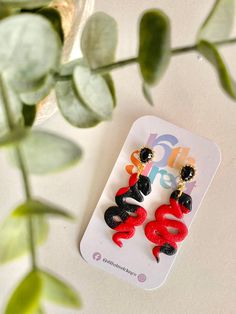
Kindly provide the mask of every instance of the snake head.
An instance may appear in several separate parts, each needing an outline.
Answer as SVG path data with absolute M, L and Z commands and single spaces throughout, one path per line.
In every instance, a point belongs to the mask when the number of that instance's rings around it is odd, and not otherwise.
M 151 182 L 149 178 L 149 177 L 141 175 L 139 177 L 138 184 L 138 188 L 145 196 L 149 194 L 150 194 L 151 190 Z
M 189 213 L 192 209 L 192 197 L 189 195 L 183 192 L 179 198 L 179 190 L 175 190 L 171 195 L 171 198 L 175 200 L 179 203 L 181 211 L 185 214 Z

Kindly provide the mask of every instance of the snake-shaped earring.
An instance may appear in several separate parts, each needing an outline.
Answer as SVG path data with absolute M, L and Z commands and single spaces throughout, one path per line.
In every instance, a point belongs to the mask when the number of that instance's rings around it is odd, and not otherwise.
M 156 220 L 148 223 L 145 228 L 145 233 L 147 238 L 156 245 L 152 251 L 155 258 L 158 263 L 159 261 L 159 253 L 163 253 L 167 255 L 174 255 L 177 250 L 177 246 L 176 242 L 181 242 L 188 235 L 188 230 L 184 222 L 167 218 L 166 215 L 172 215 L 177 218 L 181 219 L 185 213 L 186 214 L 190 212 L 192 208 L 192 200 L 191 196 L 183 192 L 184 191 L 186 182 L 191 181 L 196 173 L 195 168 L 191 165 L 185 165 L 180 172 L 180 179 L 176 189 L 171 195 L 169 200 L 169 204 L 162 205 L 156 209 L 155 216 Z
M 142 147 L 139 151 L 139 159 L 140 163 L 138 167 L 138 171 L 130 176 L 129 183 L 127 187 L 120 188 L 117 192 L 115 196 L 115 201 L 118 206 L 113 206 L 108 208 L 105 212 L 104 217 L 106 224 L 111 228 L 116 231 L 112 238 L 115 243 L 121 248 L 123 244 L 120 239 L 128 239 L 132 237 L 135 233 L 135 226 L 139 226 L 145 221 L 147 214 L 146 210 L 142 207 L 135 204 L 131 204 L 126 201 L 127 198 L 132 198 L 141 203 L 144 199 L 143 195 L 148 195 L 151 191 L 151 184 L 150 179 L 146 176 L 141 175 L 145 165 L 151 161 L 154 155 L 153 149 L 146 147 Z

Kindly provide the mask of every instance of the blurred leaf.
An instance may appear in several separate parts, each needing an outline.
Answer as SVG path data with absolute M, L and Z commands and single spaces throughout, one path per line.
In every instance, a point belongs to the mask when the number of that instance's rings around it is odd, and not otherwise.
M 87 65 L 86 61 L 82 58 L 78 58 L 76 59 L 75 59 L 71 61 L 61 65 L 60 71 L 60 75 L 72 75 L 77 65 L 82 65 L 87 66 Z
M 82 152 L 79 146 L 75 143 L 65 138 L 52 133 L 37 130 L 31 132 L 29 136 L 22 142 L 20 144 L 23 156 L 25 160 L 28 169 L 30 173 L 40 175 L 55 172 L 63 169 L 74 164 L 80 160 Z
M 10 215 L 0 224 L 0 264 L 8 262 L 29 252 L 28 218 L 21 217 L 17 218 Z M 35 237 L 35 241 L 38 245 L 43 243 L 46 239 L 48 234 L 48 230 L 49 228 L 46 220 L 42 217 L 34 217 L 33 222 Z
M 235 0 L 216 0 L 211 11 L 201 27 L 199 31 L 197 36 L 198 40 L 204 39 L 210 41 L 218 41 L 226 39 L 230 34 L 231 30 L 233 26 L 235 13 Z
M 111 118 L 112 113 L 113 109 L 113 101 L 111 93 L 108 86 L 106 82 L 102 76 L 97 74 L 93 74 L 87 67 L 83 66 L 77 66 L 73 73 L 73 78 L 75 85 L 76 90 L 80 98 L 87 107 L 89 109 L 94 112 L 98 119 L 102 120 L 106 120 Z
M 27 129 L 22 128 L 18 127 L 6 134 L 1 137 L 0 138 L 0 147 L 3 146 L 15 145 L 16 144 L 23 140 L 28 134 L 29 133 Z
M 37 200 L 30 200 L 18 206 L 13 212 L 13 216 L 18 217 L 33 215 L 43 215 L 47 214 L 48 215 L 61 216 L 66 218 L 73 219 L 73 216 L 69 213 L 68 213 L 54 205 Z
M 20 96 L 21 101 L 26 105 L 33 105 L 37 104 L 47 96 L 48 96 L 52 88 L 55 84 L 55 79 L 53 75 L 51 74 L 50 74 L 46 77 L 45 81 L 39 88 L 29 92 L 21 93 Z
M 8 77 L 16 90 L 22 92 L 31 90 L 42 83 L 45 76 L 51 71 L 58 70 L 61 53 L 61 44 L 59 39 L 52 27 L 50 22 L 41 16 L 34 14 L 21 14 L 9 17 L 1 21 L 0 26 L 0 37 L 4 45 L 0 45 L 0 72 L 4 71 L 8 73 Z
M 170 39 L 170 24 L 169 19 L 161 10 L 152 9 L 145 12 L 141 19 L 140 23 L 139 34 L 139 46 L 138 59 L 142 76 L 144 80 L 147 84 L 152 85 L 156 84 L 161 78 L 166 70 L 169 63 L 171 54 Z
M 6 6 L 3 4 L 1 4 L 1 0 L 0 0 L 0 4 L 1 8 L 0 13 L 0 20 L 5 18 L 13 14 L 17 13 L 17 9 L 12 8 L 8 6 Z
M 223 59 L 219 53 L 217 49 L 212 43 L 205 41 L 200 41 L 198 45 L 198 50 L 214 67 L 218 75 L 220 83 L 225 92 L 232 98 L 236 101 L 236 83 L 231 76 L 231 75 L 225 64 Z
M 7 70 L 6 75 L 7 79 L 13 88 L 15 92 L 15 93 L 19 94 L 19 98 L 20 100 L 20 95 L 21 93 L 25 94 L 24 93 L 36 92 L 43 87 L 47 78 L 47 76 L 42 77 L 42 78 L 30 81 L 29 81 L 22 79 L 19 83 L 16 79 L 16 75 L 15 77 L 13 73 L 12 74 L 12 70 L 8 71 Z
M 36 310 L 33 314 L 45 314 L 45 312 L 41 306 L 40 308 Z
M 81 302 L 79 297 L 72 287 L 71 287 L 54 275 L 50 273 L 44 271 L 40 271 L 43 282 L 43 287 L 42 296 L 49 301 L 67 307 L 76 308 L 80 308 L 81 306 Z
M 31 271 L 20 283 L 15 290 L 9 300 L 6 309 L 4 313 L 7 314 L 32 314 L 36 311 L 39 306 L 39 304 L 42 292 L 42 280 L 38 271 Z
M 41 7 L 31 8 L 22 8 L 18 9 L 20 10 L 20 13 L 36 13 L 42 8 L 44 7 L 39 6 Z
M 60 13 L 56 9 L 51 7 L 46 7 L 48 8 L 43 8 L 38 11 L 37 13 L 44 16 L 46 18 L 50 21 L 55 30 L 58 34 L 63 44 L 64 40 L 64 34 L 62 26 L 62 22 Z
M 4 136 L 5 135 L 9 132 L 8 128 L 8 124 L 6 119 L 5 116 L 6 116 L 4 108 L 4 104 L 7 100 L 8 106 L 10 109 L 14 123 L 18 125 L 18 123 L 22 117 L 21 113 L 22 107 L 22 105 L 17 94 L 13 91 L 13 89 L 7 80 L 5 74 L 0 75 L 0 135 Z
M 22 109 L 22 113 L 24 121 L 24 126 L 29 127 L 31 127 L 33 125 L 36 115 L 36 107 L 35 105 L 33 106 L 26 105 L 24 104 Z
M 113 101 L 113 107 L 116 107 L 116 95 L 114 83 L 112 77 L 110 73 L 107 73 L 103 75 L 103 77 L 105 80 L 110 91 Z
M 114 61 L 118 35 L 117 32 L 117 24 L 115 20 L 110 16 L 105 13 L 101 12 L 96 12 L 88 19 L 83 30 L 81 38 L 81 49 L 86 60 L 91 68 L 99 67 L 110 63 Z
M 31 9 L 32 8 L 37 8 L 48 4 L 52 1 L 50 0 L 0 0 L 0 5 L 4 4 L 5 5 L 20 8 L 27 8 Z
M 77 94 L 73 83 L 71 79 L 65 81 L 58 81 L 55 87 L 58 106 L 62 114 L 67 121 L 71 124 L 77 127 L 81 128 L 85 128 L 92 127 L 98 124 L 100 121 L 92 111 L 86 108 L 84 104 Z M 76 66 L 80 64 L 84 64 L 84 60 L 80 59 L 76 59 L 66 64 L 62 65 L 60 73 L 62 75 L 72 75 L 74 70 Z
M 144 83 L 143 82 L 142 87 L 143 94 L 148 103 L 152 106 L 154 106 L 154 104 L 150 90 L 148 86 Z
M 84 106 L 83 102 L 79 98 L 77 94 L 74 86 L 71 81 L 67 81 L 63 82 L 58 82 L 56 85 L 56 94 L 57 98 L 58 106 L 62 114 L 67 121 L 71 124 L 79 128 L 88 128 L 97 125 L 100 121 L 95 114 Z

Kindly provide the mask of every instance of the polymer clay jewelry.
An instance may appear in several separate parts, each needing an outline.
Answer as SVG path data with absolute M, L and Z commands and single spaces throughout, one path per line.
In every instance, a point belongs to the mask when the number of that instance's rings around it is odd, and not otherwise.
M 128 239 L 132 237 L 135 233 L 135 226 L 139 226 L 145 221 L 147 214 L 146 210 L 139 205 L 131 204 L 126 201 L 127 198 L 132 198 L 141 203 L 144 199 L 143 195 L 148 195 L 151 191 L 151 183 L 149 178 L 141 174 L 146 164 L 152 160 L 154 154 L 151 148 L 146 147 L 142 147 L 139 151 L 139 157 L 140 162 L 137 173 L 132 174 L 129 179 L 129 185 L 118 190 L 115 196 L 115 201 L 118 206 L 113 206 L 108 208 L 105 212 L 104 217 L 106 224 L 111 228 L 116 231 L 112 238 L 115 243 L 121 248 L 123 244 L 120 239 Z
M 191 165 L 185 165 L 180 171 L 180 179 L 176 190 L 172 192 L 169 200 L 169 204 L 162 205 L 156 209 L 155 216 L 156 220 L 148 223 L 145 227 L 145 234 L 148 239 L 156 245 L 153 249 L 152 252 L 158 263 L 159 261 L 159 254 L 163 253 L 167 255 L 174 255 L 177 250 L 177 246 L 176 242 L 182 242 L 189 232 L 184 222 L 177 220 L 167 218 L 166 216 L 172 215 L 178 219 L 182 218 L 184 214 L 188 214 L 192 208 L 192 200 L 191 196 L 183 192 L 185 189 L 186 182 L 188 182 L 192 180 L 196 173 L 195 168 Z

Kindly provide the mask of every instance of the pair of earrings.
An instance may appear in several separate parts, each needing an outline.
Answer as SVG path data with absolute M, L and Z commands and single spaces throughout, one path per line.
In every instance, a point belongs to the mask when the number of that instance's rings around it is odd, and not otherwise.
M 152 252 L 157 262 L 159 262 L 159 254 L 163 253 L 167 255 L 171 255 L 175 254 L 177 250 L 177 246 L 176 242 L 181 242 L 188 235 L 188 230 L 184 222 L 180 221 L 183 216 L 191 211 L 192 207 L 192 199 L 190 195 L 184 193 L 186 182 L 191 181 L 197 172 L 192 165 L 184 165 L 180 171 L 180 178 L 176 190 L 170 194 L 169 204 L 164 204 L 158 207 L 155 212 L 155 220 L 148 222 L 145 227 L 145 234 L 148 240 L 155 244 Z M 115 201 L 118 206 L 111 206 L 105 211 L 104 218 L 107 225 L 111 228 L 116 231 L 112 238 L 115 243 L 121 248 L 123 244 L 121 239 L 128 239 L 133 237 L 135 233 L 135 227 L 142 225 L 146 219 L 147 215 L 147 211 L 142 206 L 135 204 L 131 204 L 127 202 L 127 198 L 131 198 L 141 203 L 147 195 L 151 193 L 151 183 L 149 178 L 141 174 L 146 164 L 150 162 L 154 156 L 153 150 L 147 147 L 144 147 L 139 150 L 139 156 L 140 164 L 137 173 L 133 173 L 130 177 L 128 186 L 119 189 L 115 196 Z M 179 220 L 166 218 L 170 214 Z

